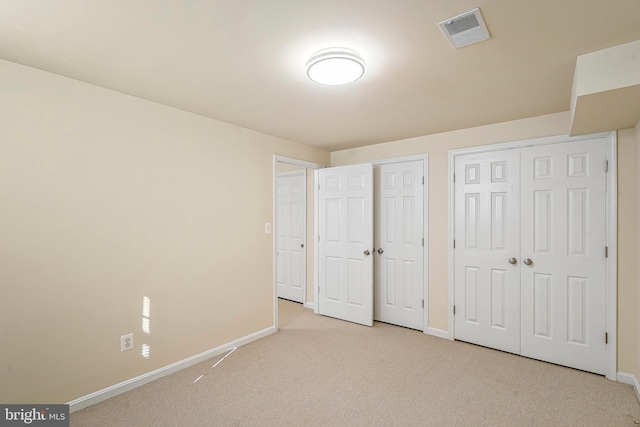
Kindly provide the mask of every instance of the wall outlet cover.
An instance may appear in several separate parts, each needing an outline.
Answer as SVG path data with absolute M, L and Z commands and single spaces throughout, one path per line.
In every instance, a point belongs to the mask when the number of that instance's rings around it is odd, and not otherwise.
M 134 340 L 133 333 L 128 333 L 130 334 L 122 335 L 121 337 L 120 344 L 121 348 L 121 352 L 127 351 L 133 349 L 134 347 Z

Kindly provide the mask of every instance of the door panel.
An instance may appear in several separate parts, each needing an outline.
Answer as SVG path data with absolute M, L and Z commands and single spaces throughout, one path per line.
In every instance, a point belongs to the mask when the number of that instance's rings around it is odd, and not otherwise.
M 520 212 L 519 190 L 520 184 L 520 155 L 517 149 L 497 152 L 457 156 L 455 163 L 455 288 L 454 294 L 456 311 L 455 322 L 455 335 L 457 339 L 516 353 L 520 353 L 520 301 L 519 270 L 520 234 L 519 230 Z M 509 258 L 515 258 L 515 264 L 509 264 Z
M 318 313 L 370 326 L 373 324 L 373 169 L 371 164 L 358 165 L 321 169 L 319 173 L 320 188 L 319 193 L 319 284 Z
M 522 149 L 522 226 L 522 258 L 532 260 L 531 265 L 522 265 L 522 355 L 602 374 L 605 370 L 605 184 L 605 148 L 602 140 L 589 140 Z
M 455 276 L 454 280 L 455 338 L 462 340 L 600 374 L 605 374 L 605 306 L 606 300 L 605 277 L 605 206 L 606 197 L 605 142 L 602 138 L 477 154 L 457 156 L 455 160 Z M 515 263 L 505 263 L 511 257 Z
M 277 206 L 277 282 L 278 297 L 302 303 L 304 299 L 305 273 L 305 267 L 306 259 L 304 246 L 305 242 L 306 218 L 306 170 L 278 173 L 277 190 L 278 197 Z
M 412 161 L 379 165 L 374 168 L 376 198 L 375 203 L 375 245 L 376 251 L 375 276 L 375 300 L 374 319 L 381 321 L 420 330 L 424 329 L 424 310 L 422 306 L 424 284 L 423 269 L 424 250 L 422 242 L 424 223 L 424 191 L 422 180 L 423 175 L 423 161 Z

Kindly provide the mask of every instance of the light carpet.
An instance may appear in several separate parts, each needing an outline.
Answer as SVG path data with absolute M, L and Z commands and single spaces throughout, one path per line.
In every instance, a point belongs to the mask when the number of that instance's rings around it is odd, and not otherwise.
M 211 367 L 222 355 L 72 414 L 70 426 L 412 426 L 637 426 L 640 419 L 640 405 L 631 386 L 608 380 L 604 377 L 460 342 L 454 342 L 426 335 L 418 331 L 376 322 L 372 328 L 317 315 L 298 304 L 281 300 L 279 304 L 280 332 L 239 348 L 215 367 Z

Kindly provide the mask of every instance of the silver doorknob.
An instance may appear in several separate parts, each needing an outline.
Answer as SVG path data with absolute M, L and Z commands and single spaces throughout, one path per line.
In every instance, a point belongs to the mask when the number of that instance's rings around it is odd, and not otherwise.
M 376 251 L 380 254 L 381 254 L 385 251 L 381 248 L 380 248 Z
M 528 265 L 532 265 L 533 261 L 530 259 L 528 258 L 523 261 L 525 265 L 530 266 Z
M 303 248 L 304 248 L 304 244 L 300 244 L 300 247 Z
M 365 256 L 369 256 L 370 255 L 370 251 L 369 250 L 365 250 L 364 253 Z
M 517 263 L 517 259 L 515 258 L 509 258 L 508 262 L 513 265 L 515 265 Z

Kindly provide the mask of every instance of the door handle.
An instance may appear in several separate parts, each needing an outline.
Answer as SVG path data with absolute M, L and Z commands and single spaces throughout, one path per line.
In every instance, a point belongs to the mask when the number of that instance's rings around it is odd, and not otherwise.
M 385 251 L 381 248 L 380 248 L 376 251 L 380 254 L 381 254 Z
M 364 253 L 365 256 L 369 256 L 371 252 L 369 250 L 365 250 Z
M 517 263 L 517 259 L 512 257 L 513 258 L 509 258 L 508 262 L 513 265 L 515 265 Z
M 300 247 L 303 248 L 304 248 L 304 244 L 300 244 Z
M 533 261 L 530 259 L 528 258 L 523 261 L 525 265 L 529 266 L 533 264 Z

